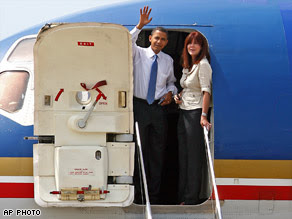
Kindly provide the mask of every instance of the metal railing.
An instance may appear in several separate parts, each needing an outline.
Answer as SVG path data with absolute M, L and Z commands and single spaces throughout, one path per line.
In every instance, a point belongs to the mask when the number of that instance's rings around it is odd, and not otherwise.
M 152 219 L 151 207 L 150 204 L 148 192 L 148 188 L 147 183 L 145 171 L 143 157 L 141 143 L 138 124 L 139 123 L 135 122 L 136 133 L 137 139 L 138 148 L 139 148 L 140 161 L 142 173 L 143 182 L 145 195 L 146 201 L 146 205 L 145 218 L 148 219 Z
M 208 131 L 206 127 L 204 127 L 204 134 L 206 150 L 207 154 L 208 162 L 209 165 L 208 165 L 211 177 L 212 184 L 215 198 L 215 214 L 218 219 L 222 219 L 222 215 L 221 208 L 220 204 L 219 199 L 216 182 L 215 180 L 214 167 L 212 158 L 210 148 L 209 142 Z
M 217 188 L 215 179 L 214 168 L 209 142 L 208 131 L 206 127 L 204 127 L 204 134 L 206 150 L 208 162 L 208 166 L 211 177 L 211 180 L 215 198 L 215 214 L 216 218 L 221 219 L 222 219 L 222 215 Z M 152 219 L 152 216 L 150 203 L 148 194 L 148 190 L 144 165 L 140 137 L 138 124 L 139 123 L 135 122 L 135 126 L 136 132 L 137 142 L 139 150 L 140 162 L 142 173 L 143 182 L 145 195 L 146 201 L 146 205 L 145 218 L 148 219 Z

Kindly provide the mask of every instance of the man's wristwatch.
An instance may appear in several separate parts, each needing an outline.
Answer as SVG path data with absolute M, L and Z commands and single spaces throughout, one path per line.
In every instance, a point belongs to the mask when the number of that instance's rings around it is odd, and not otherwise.
M 201 116 L 207 117 L 207 114 L 203 112 L 202 112 Z

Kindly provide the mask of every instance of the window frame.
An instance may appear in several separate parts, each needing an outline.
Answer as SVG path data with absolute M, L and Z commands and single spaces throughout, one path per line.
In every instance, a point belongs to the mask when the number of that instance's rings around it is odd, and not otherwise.
M 8 112 L 0 108 L 0 115 L 8 118 L 19 124 L 24 126 L 28 126 L 33 125 L 34 119 L 34 73 L 33 75 L 34 69 L 34 60 L 26 61 L 14 61 L 12 62 L 8 60 L 11 55 L 15 50 L 15 49 L 23 40 L 32 39 L 36 39 L 38 35 L 29 35 L 18 38 L 7 51 L 0 63 L 0 73 L 7 72 L 13 72 L 18 71 L 23 72 L 27 72 L 29 76 L 28 77 L 27 85 L 23 102 L 22 108 L 14 112 Z

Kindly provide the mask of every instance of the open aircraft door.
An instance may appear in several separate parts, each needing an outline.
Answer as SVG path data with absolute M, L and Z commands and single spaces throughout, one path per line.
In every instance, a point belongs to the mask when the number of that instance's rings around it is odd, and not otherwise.
M 34 145 L 33 157 L 34 173 L 35 201 L 42 207 L 57 206 L 61 207 L 128 206 L 133 202 L 134 190 L 132 184 L 134 161 L 132 89 L 133 91 L 131 40 L 128 30 L 122 26 L 113 24 L 93 23 L 72 23 L 68 24 L 53 24 L 44 26 L 38 35 L 34 48 L 35 94 L 34 136 L 38 136 L 39 143 Z

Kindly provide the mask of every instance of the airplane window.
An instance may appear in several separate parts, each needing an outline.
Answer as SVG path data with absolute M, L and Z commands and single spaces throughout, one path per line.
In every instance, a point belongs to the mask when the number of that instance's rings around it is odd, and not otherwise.
M 8 59 L 9 62 L 32 62 L 33 60 L 33 47 L 36 40 L 35 38 L 28 38 L 30 39 L 25 39 L 19 42 L 10 55 Z
M 1 72 L 0 75 L 0 109 L 4 110 L 11 113 L 21 109 L 23 105 L 25 95 L 27 87 L 29 76 L 28 72 L 24 71 L 7 71 L 5 72 Z

